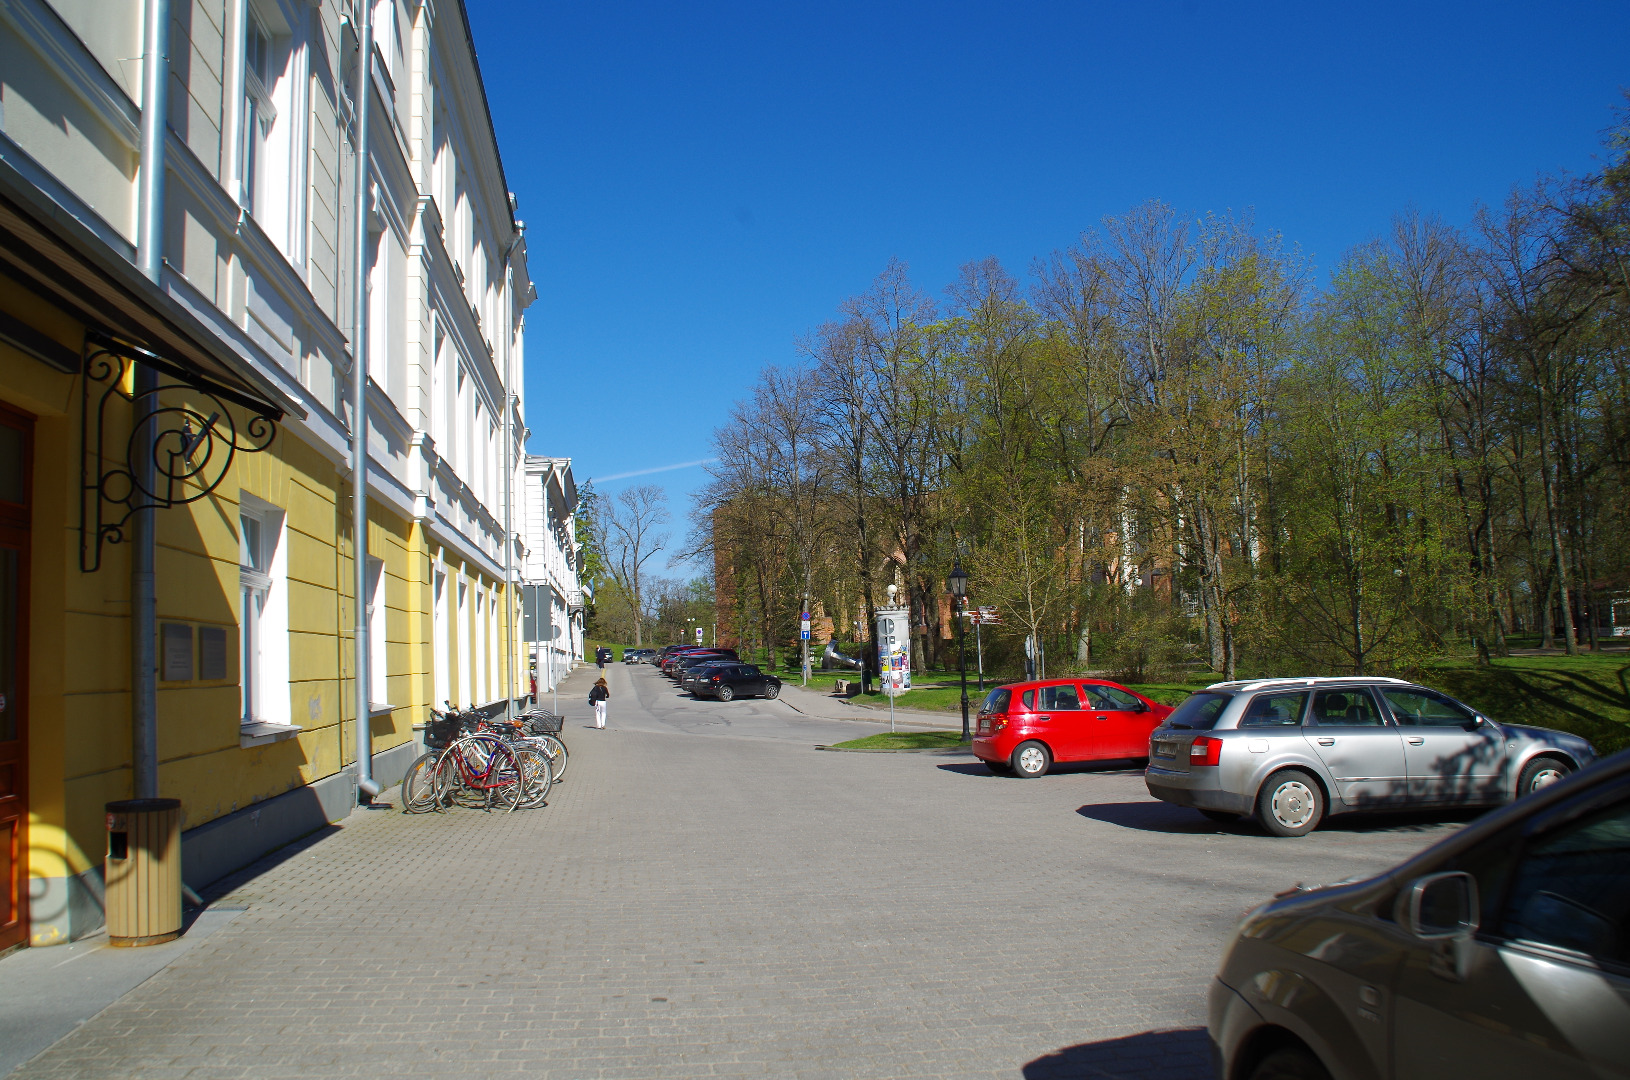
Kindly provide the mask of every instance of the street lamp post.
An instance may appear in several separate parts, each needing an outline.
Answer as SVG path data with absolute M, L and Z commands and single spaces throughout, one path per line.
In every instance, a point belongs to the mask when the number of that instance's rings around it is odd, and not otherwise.
M 962 739 L 964 743 L 970 740 L 969 719 L 969 705 L 966 682 L 965 628 L 962 624 L 962 613 L 966 606 L 967 586 L 967 575 L 957 558 L 948 579 L 948 586 L 957 604 L 957 615 L 959 650 L 959 670 L 961 691 Z

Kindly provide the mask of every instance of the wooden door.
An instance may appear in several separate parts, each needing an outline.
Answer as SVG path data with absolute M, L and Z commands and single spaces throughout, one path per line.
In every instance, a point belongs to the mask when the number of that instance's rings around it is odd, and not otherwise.
M 28 843 L 27 756 L 27 705 L 29 581 L 29 517 L 32 467 L 32 418 L 0 407 L 0 952 L 25 942 L 28 933 L 27 888 Z

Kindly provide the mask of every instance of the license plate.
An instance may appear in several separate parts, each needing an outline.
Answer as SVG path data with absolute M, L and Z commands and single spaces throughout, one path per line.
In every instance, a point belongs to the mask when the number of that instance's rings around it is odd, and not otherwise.
M 1152 744 L 1152 756 L 1170 759 L 1176 758 L 1176 744 L 1171 742 L 1156 742 Z

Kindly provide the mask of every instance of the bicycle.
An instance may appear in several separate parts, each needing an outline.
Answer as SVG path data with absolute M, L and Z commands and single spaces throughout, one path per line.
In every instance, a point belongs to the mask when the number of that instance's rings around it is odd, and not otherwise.
M 433 709 L 424 740 L 430 749 L 410 766 L 401 785 L 404 812 L 439 811 L 454 804 L 492 809 L 496 806 L 506 812 L 542 805 L 554 778 L 547 756 L 531 746 L 512 743 L 505 728 L 457 711 L 443 713 Z

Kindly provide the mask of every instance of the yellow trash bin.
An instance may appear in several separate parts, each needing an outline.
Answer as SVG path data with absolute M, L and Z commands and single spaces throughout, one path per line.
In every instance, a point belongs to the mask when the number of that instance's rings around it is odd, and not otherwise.
M 105 805 L 108 843 L 105 865 L 105 913 L 110 944 L 117 946 L 142 946 L 163 943 L 178 937 L 182 927 L 183 902 L 179 799 L 139 799 L 110 802 Z

